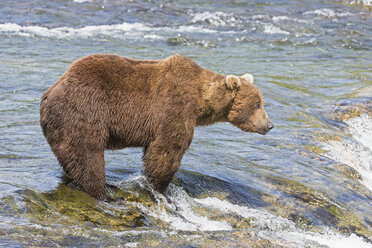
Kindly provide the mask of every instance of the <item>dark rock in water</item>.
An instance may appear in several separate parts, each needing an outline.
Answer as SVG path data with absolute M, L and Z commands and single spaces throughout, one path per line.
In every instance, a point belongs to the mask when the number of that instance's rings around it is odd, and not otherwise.
M 339 163 L 335 163 L 334 166 L 336 168 L 340 171 L 342 172 L 348 177 L 353 179 L 362 180 L 362 176 L 361 175 L 358 171 L 351 167 L 347 165 Z
M 167 44 L 170 46 L 187 45 L 190 43 L 190 40 L 187 38 L 183 36 L 179 35 L 175 36 L 177 37 L 169 38 L 167 40 Z
M 216 47 L 216 46 L 213 42 L 209 41 L 190 39 L 181 35 L 177 35 L 176 37 L 168 38 L 167 40 L 167 44 L 170 46 L 192 46 L 209 47 Z
M 193 197 L 197 198 L 206 194 L 213 194 L 213 192 L 219 193 L 223 192 L 231 202 L 238 202 L 243 204 L 247 204 L 254 207 L 263 207 L 269 205 L 269 204 L 261 199 L 262 193 L 256 190 L 245 185 L 241 185 L 236 183 L 237 182 L 233 183 L 216 178 L 204 175 L 194 172 L 189 172 L 182 170 L 176 174 L 176 178 L 174 181 L 175 184 L 181 186 L 185 190 Z

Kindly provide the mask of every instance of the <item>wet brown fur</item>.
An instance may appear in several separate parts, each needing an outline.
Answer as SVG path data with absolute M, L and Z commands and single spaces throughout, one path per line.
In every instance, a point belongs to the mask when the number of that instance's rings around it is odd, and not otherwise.
M 225 85 L 226 76 L 209 71 L 201 67 L 191 60 L 180 55 L 175 55 L 163 60 L 135 60 L 113 55 L 94 54 L 80 59 L 74 62 L 54 85 L 43 94 L 40 107 L 40 120 L 43 132 L 46 138 L 63 169 L 90 194 L 99 199 L 105 199 L 106 178 L 105 174 L 104 149 L 121 149 L 127 147 L 144 147 L 144 175 L 156 190 L 164 194 L 174 174 L 179 167 L 182 157 L 192 140 L 195 125 L 209 125 L 219 121 L 230 121 L 235 125 L 243 129 L 257 111 L 251 108 L 257 102 L 261 102 L 263 107 L 262 96 L 258 89 L 249 83 L 242 84 L 239 90 L 229 89 Z M 250 127 L 244 131 L 257 131 Z M 246 92 L 241 97 L 238 92 Z

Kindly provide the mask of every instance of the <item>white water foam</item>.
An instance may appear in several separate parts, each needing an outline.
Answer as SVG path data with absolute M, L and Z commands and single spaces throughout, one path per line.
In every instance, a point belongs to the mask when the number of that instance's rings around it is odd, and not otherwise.
M 366 114 L 361 115 L 361 116 L 351 119 L 345 122 L 349 125 L 348 131 L 351 135 L 351 137 L 346 137 L 341 141 L 329 141 L 323 148 L 328 151 L 326 154 L 328 157 L 338 162 L 346 164 L 355 169 L 361 174 L 362 178 L 362 183 L 368 188 L 372 191 L 372 119 Z
M 371 118 L 366 114 L 364 114 L 356 118 L 346 121 L 347 124 L 351 127 L 350 131 L 354 138 L 359 142 L 370 149 L 371 152 L 372 150 L 372 118 Z
M 0 32 L 18 35 L 24 35 L 44 37 L 50 38 L 65 39 L 70 39 L 75 37 L 82 38 L 87 38 L 98 35 L 105 35 L 115 37 L 119 35 L 119 32 L 129 32 L 125 35 L 129 35 L 139 31 L 142 32 L 147 31 L 151 31 L 151 27 L 140 23 L 125 23 L 113 25 L 109 25 L 87 26 L 77 29 L 69 27 L 50 28 L 39 26 L 23 26 L 13 23 L 5 23 L 0 25 Z
M 304 232 L 296 228 L 295 223 L 284 218 L 276 216 L 264 210 L 259 210 L 233 204 L 225 200 L 220 200 L 214 197 L 210 197 L 202 199 L 196 199 L 194 200 L 205 207 L 219 211 L 228 214 L 232 213 L 247 219 L 250 219 L 250 223 L 253 228 L 260 228 L 258 234 L 260 237 L 272 239 L 279 241 L 285 246 L 294 247 L 320 247 L 327 246 L 331 248 L 348 248 L 352 247 L 371 248 L 371 245 L 365 242 L 360 238 L 353 234 L 347 237 L 330 231 L 326 231 L 322 233 Z
M 292 18 L 287 16 L 273 16 L 272 18 L 273 22 L 277 23 L 278 22 L 289 22 L 306 23 L 310 23 L 310 21 L 296 18 Z
M 330 18 L 339 17 L 348 16 L 353 15 L 349 12 L 342 13 L 338 12 L 334 12 L 336 11 L 330 9 L 324 8 L 325 9 L 320 9 L 312 11 L 307 11 L 302 14 L 305 15 L 315 15 L 322 16 Z
M 367 6 L 372 6 L 372 0 L 355 0 L 348 2 L 351 4 L 361 4 Z
M 250 18 L 252 18 L 252 20 L 257 20 L 255 21 L 260 20 L 266 20 L 264 21 L 270 20 L 270 16 L 266 15 L 254 15 Z
M 92 2 L 94 1 L 92 0 L 73 0 L 73 2 L 78 3 Z
M 243 206 L 236 205 L 229 202 L 225 200 L 220 200 L 214 197 L 208 197 L 201 199 L 195 199 L 195 201 L 205 207 L 214 209 L 219 211 L 223 213 L 227 213 L 229 214 L 233 213 L 244 218 L 250 219 L 250 223 L 255 227 L 265 230 L 270 230 L 274 231 L 281 230 L 289 230 L 296 231 L 295 225 L 292 221 L 273 215 L 266 211 L 262 210 L 253 209 Z
M 192 23 L 205 22 L 213 26 L 219 27 L 220 26 L 224 26 L 228 25 L 235 26 L 239 23 L 238 19 L 233 16 L 233 14 L 229 14 L 219 11 L 211 13 L 212 12 L 206 11 L 201 13 L 196 13 L 191 21 Z
M 84 38 L 88 38 L 96 36 L 105 36 L 123 39 L 140 39 L 144 38 L 151 39 L 165 39 L 163 35 L 165 34 L 184 33 L 215 33 L 218 31 L 196 26 L 180 26 L 175 28 L 167 27 L 152 27 L 149 25 L 141 23 L 126 23 L 111 25 L 107 25 L 87 26 L 80 28 L 63 27 L 53 28 L 49 28 L 41 26 L 23 26 L 13 23 L 0 24 L 0 33 L 3 33 L 11 35 L 44 37 L 49 38 L 63 39 Z
M 183 189 L 171 184 L 168 191 L 169 197 L 178 208 L 176 210 L 174 205 L 168 203 L 163 196 L 156 193 L 152 189 L 146 182 L 143 176 L 137 176 L 129 181 L 138 183 L 143 187 L 151 191 L 160 203 L 149 207 L 144 206 L 140 203 L 134 203 L 138 208 L 148 215 L 163 222 L 168 224 L 171 230 L 188 231 L 229 231 L 234 230 L 231 224 L 223 220 L 215 220 L 219 216 L 223 219 L 225 215 L 234 218 L 234 215 L 237 220 L 243 219 L 247 219 L 250 224 L 259 237 L 268 240 L 272 240 L 287 247 L 317 247 L 322 248 L 326 247 L 335 248 L 357 247 L 364 248 L 371 248 L 371 245 L 367 243 L 355 235 L 345 236 L 326 230 L 322 233 L 305 232 L 297 228 L 295 223 L 287 219 L 272 214 L 265 210 L 259 209 L 255 209 L 231 203 L 226 200 L 221 200 L 215 197 L 210 197 L 199 199 L 190 197 Z M 198 213 L 198 209 L 204 210 Z
M 269 24 L 264 26 L 264 33 L 269 34 L 279 34 L 286 35 L 290 34 L 289 32 L 282 30 L 278 27 L 271 24 Z
M 372 246 L 371 244 L 366 242 L 361 238 L 353 234 L 347 237 L 342 235 L 330 232 L 326 232 L 321 234 L 320 233 L 302 232 L 280 232 L 280 238 L 284 241 L 283 245 L 295 248 L 299 248 L 316 247 L 322 248 L 326 247 L 333 248 L 371 248 Z M 303 241 L 300 243 L 299 241 Z
M 167 203 L 166 199 L 164 199 L 162 195 L 152 192 L 157 198 L 157 200 L 162 202 L 165 205 L 159 204 L 155 205 L 152 209 L 145 207 L 141 204 L 137 204 L 137 207 L 147 214 L 155 218 L 160 219 L 164 222 L 169 224 L 172 229 L 186 231 L 211 231 L 232 230 L 232 228 L 227 222 L 211 220 L 207 217 L 199 215 L 192 210 L 195 205 L 194 200 L 186 194 L 186 192 L 172 185 L 171 184 L 169 190 L 172 195 L 170 198 L 179 208 L 176 212 L 173 205 Z M 144 186 L 148 189 L 150 188 Z

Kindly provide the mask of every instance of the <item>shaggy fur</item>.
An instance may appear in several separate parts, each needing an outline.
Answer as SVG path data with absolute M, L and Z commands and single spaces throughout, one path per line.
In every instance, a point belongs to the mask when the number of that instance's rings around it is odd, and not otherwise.
M 179 167 L 182 157 L 192 140 L 195 125 L 208 125 L 221 121 L 228 121 L 245 131 L 262 133 L 266 133 L 272 126 L 263 107 L 262 93 L 252 84 L 254 79 L 251 75 L 239 77 L 221 75 L 202 68 L 190 59 L 179 55 L 175 55 L 163 60 L 135 60 L 113 55 L 96 54 L 82 58 L 73 63 L 56 83 L 43 94 L 40 107 L 40 121 L 43 133 L 63 169 L 90 194 L 99 199 L 105 199 L 106 180 L 105 175 L 104 149 L 121 149 L 127 147 L 144 147 L 144 174 L 155 190 L 164 194 L 173 176 Z

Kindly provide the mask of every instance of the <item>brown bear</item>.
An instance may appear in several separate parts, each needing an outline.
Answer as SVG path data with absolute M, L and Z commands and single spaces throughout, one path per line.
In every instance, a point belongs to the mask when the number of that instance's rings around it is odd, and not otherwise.
M 265 134 L 273 127 L 265 111 L 263 97 L 259 89 L 254 86 L 252 75 L 246 74 L 240 77 L 232 75 L 221 75 L 203 68 L 190 59 L 177 54 L 163 60 L 135 60 L 114 55 L 94 54 L 80 59 L 71 64 L 67 70 L 56 83 L 47 90 L 42 97 L 40 108 L 40 121 L 43 133 L 62 167 L 86 192 L 99 199 L 106 199 L 106 186 L 104 149 L 121 149 L 127 147 L 143 147 L 144 174 L 155 190 L 164 194 L 173 176 L 179 167 L 182 157 L 192 141 L 195 126 L 199 126 L 228 121 L 244 131 Z

